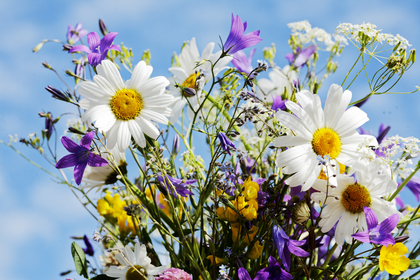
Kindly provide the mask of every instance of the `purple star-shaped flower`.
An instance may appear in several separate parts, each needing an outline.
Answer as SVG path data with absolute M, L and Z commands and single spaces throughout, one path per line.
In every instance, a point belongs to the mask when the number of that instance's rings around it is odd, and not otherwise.
M 289 280 L 293 279 L 293 276 L 286 271 L 282 269 L 278 262 L 277 261 L 274 257 L 270 256 L 269 259 L 269 266 L 258 271 L 254 280 Z M 252 280 L 248 272 L 245 268 L 241 267 L 238 271 L 238 276 L 240 280 Z
M 296 52 L 296 54 L 292 53 L 290 53 L 285 56 L 288 61 L 289 61 L 290 65 L 294 65 L 296 67 L 302 67 L 309 59 L 316 50 L 317 49 L 315 45 L 312 45 L 308 47 L 301 50 L 300 47 L 297 47 Z
M 366 218 L 368 229 L 362 232 L 358 232 L 352 235 L 353 238 L 364 243 L 372 243 L 387 246 L 390 244 L 395 244 L 395 240 L 390 233 L 397 225 L 399 221 L 399 216 L 397 213 L 392 215 L 383 221 L 378 225 L 378 219 L 376 215 L 373 210 L 368 207 L 363 207 Z
M 224 151 L 226 151 L 230 156 L 231 154 L 230 149 L 236 149 L 236 146 L 234 144 L 224 133 L 220 132 L 218 135 L 218 140 L 219 138 L 222 147 Z
M 277 96 L 273 96 L 273 99 L 272 108 L 270 108 L 276 112 L 280 109 L 281 110 L 285 110 L 286 108 L 285 102 L 288 100 L 282 100 L 281 96 L 279 95 L 275 95 Z
M 309 253 L 298 247 L 303 245 L 307 241 L 301 241 L 293 240 L 284 232 L 282 228 L 277 226 L 273 226 L 272 233 L 273 239 L 278 252 L 279 257 L 287 271 L 290 269 L 291 261 L 290 253 L 294 254 L 294 255 L 302 257 L 306 257 L 310 255 Z
M 108 52 L 110 49 L 114 50 L 121 51 L 120 47 L 116 45 L 112 45 L 113 40 L 118 33 L 114 32 L 110 32 L 101 39 L 100 39 L 99 35 L 95 32 L 90 32 L 87 36 L 89 47 L 83 45 L 79 45 L 75 46 L 69 50 L 69 53 L 75 52 L 79 52 L 79 51 L 88 53 L 88 60 L 91 65 L 96 67 L 103 60 L 107 57 Z
M 253 46 L 263 40 L 259 36 L 260 32 L 259 30 L 248 33 L 244 35 L 244 33 L 247 27 L 247 22 L 243 23 L 241 19 L 237 14 L 236 19 L 232 13 L 232 20 L 231 29 L 228 37 L 223 47 L 224 52 L 231 55 L 235 54 L 237 52 L 246 48 Z
M 254 68 L 253 68 L 251 64 L 252 60 L 253 55 L 254 56 L 256 49 L 254 48 L 250 53 L 249 57 L 247 57 L 245 53 L 241 50 L 236 52 L 233 56 L 232 64 L 233 64 L 238 71 L 243 72 L 248 74 L 251 73 Z
M 192 192 L 188 190 L 186 186 L 197 182 L 197 180 L 186 180 L 184 183 L 183 180 L 166 175 L 165 178 L 163 176 L 159 175 L 158 174 L 157 178 L 161 185 L 166 188 L 171 195 L 176 198 L 178 193 L 181 196 L 186 197 L 193 194 Z M 176 194 L 173 190 L 174 187 L 176 191 Z M 172 184 L 173 188 L 169 185 Z
M 108 164 L 108 162 L 100 156 L 95 154 L 90 151 L 90 146 L 94 136 L 94 132 L 92 131 L 84 136 L 81 140 L 79 145 L 69 138 L 65 136 L 61 137 L 61 141 L 63 145 L 71 154 L 65 156 L 58 161 L 55 167 L 59 169 L 75 166 L 74 171 L 74 178 L 78 186 L 82 180 L 84 171 L 87 165 L 94 167 L 99 167 L 104 166 Z
M 82 25 L 79 21 L 74 28 L 70 24 L 68 27 L 67 35 L 68 43 L 70 44 L 74 44 L 77 42 L 88 33 L 88 31 L 83 29 L 82 31 Z

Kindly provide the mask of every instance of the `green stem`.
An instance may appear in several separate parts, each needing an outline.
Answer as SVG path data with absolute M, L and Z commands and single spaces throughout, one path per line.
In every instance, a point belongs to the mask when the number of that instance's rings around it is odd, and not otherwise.
M 391 200 L 395 199 L 398 194 L 411 179 L 420 168 L 420 162 L 419 160 L 415 169 L 401 184 L 398 188 L 392 195 L 392 196 L 387 199 L 389 201 L 393 201 Z

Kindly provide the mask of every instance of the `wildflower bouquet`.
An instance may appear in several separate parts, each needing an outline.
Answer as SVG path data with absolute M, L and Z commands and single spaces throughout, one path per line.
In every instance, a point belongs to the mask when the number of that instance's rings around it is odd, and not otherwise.
M 115 43 L 117 32 L 109 32 L 101 19 L 99 25 L 102 36 L 82 29 L 82 25 L 69 26 L 66 42 L 61 45 L 71 58 L 75 71 L 65 71 L 73 83 L 61 91 L 54 86 L 45 87 L 58 101 L 73 104 L 76 117 L 68 125 L 68 136 L 61 136 L 62 148 L 56 153 L 57 123 L 63 118 L 64 112 L 41 112 L 46 124 L 41 135 L 33 134 L 20 142 L 39 151 L 57 170 L 51 176 L 67 186 L 96 221 L 88 231 L 96 230 L 93 236 L 84 236 L 85 250 L 73 241 L 71 249 L 77 273 L 87 279 L 241 279 L 395 279 L 405 270 L 409 280 L 419 274 L 419 241 L 408 250 L 406 246 L 413 223 L 418 225 L 418 206 L 405 205 L 399 195 L 406 186 L 419 200 L 420 179 L 414 176 L 420 165 L 415 159 L 419 154 L 419 140 L 412 137 L 388 136 L 391 127 L 382 125 L 377 136 L 371 135 L 361 127 L 369 120 L 361 105 L 390 92 L 415 61 L 415 51 L 403 37 L 383 33 L 372 24 L 340 24 L 335 35 L 310 25 L 307 21 L 290 23 L 290 54 L 284 54 L 289 63 L 283 69 L 276 65 L 275 45 L 264 49 L 264 61 L 253 62 L 254 48 L 248 57 L 242 50 L 261 42 L 260 31 L 246 33 L 247 23 L 232 15 L 231 31 L 219 50 L 211 42 L 200 52 L 194 38 L 183 44 L 181 52 L 172 57 L 169 77 L 155 76 L 150 62 L 151 51 L 144 51 L 141 62 L 133 61 L 133 51 L 124 45 Z M 335 60 L 350 42 L 360 53 L 340 84 L 324 85 L 327 77 L 336 71 L 338 64 Z M 359 100 L 353 98 L 351 88 L 355 80 L 367 78 L 368 94 Z M 101 265 L 93 261 L 94 251 L 89 239 L 99 242 Z M 65 174 L 73 167 L 74 181 Z M 132 74 L 127 81 L 121 77 L 122 72 Z M 51 65 L 44 63 L 45 67 L 60 75 Z M 46 39 L 33 49 L 39 52 Z M 264 72 L 268 72 L 268 78 L 260 78 Z M 326 93 L 326 99 L 319 96 Z

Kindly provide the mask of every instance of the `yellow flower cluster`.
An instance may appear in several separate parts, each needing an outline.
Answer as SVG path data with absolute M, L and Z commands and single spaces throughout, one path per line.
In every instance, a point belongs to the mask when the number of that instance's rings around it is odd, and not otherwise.
M 258 229 L 254 224 L 252 227 L 242 239 L 242 244 L 246 246 L 249 246 L 253 240 L 258 231 Z M 252 249 L 248 254 L 248 258 L 253 259 L 257 259 L 262 253 L 263 246 L 260 245 L 259 241 L 256 241 Z M 242 227 L 239 223 L 233 223 L 232 225 L 231 223 L 232 236 L 232 240 L 235 244 L 236 243 L 241 235 L 241 231 Z
M 127 206 L 126 201 L 122 200 L 119 194 L 115 193 L 112 197 L 110 192 L 108 191 L 104 198 L 98 200 L 97 205 L 97 211 L 100 215 L 104 217 L 110 222 L 115 225 L 119 227 L 120 234 L 125 235 L 130 235 L 136 233 L 136 228 L 133 221 L 133 218 L 127 215 L 127 213 L 123 208 Z M 138 201 L 133 201 L 132 204 L 138 204 Z
M 230 201 L 241 215 L 247 219 L 248 221 L 252 221 L 253 219 L 257 218 L 258 204 L 257 199 L 259 189 L 259 185 L 255 182 L 251 181 L 251 177 L 249 177 L 242 186 L 242 196 L 240 196 L 235 200 Z M 218 216 L 222 219 L 226 220 L 232 223 L 236 222 L 239 218 L 237 212 L 229 207 L 219 207 L 216 211 Z

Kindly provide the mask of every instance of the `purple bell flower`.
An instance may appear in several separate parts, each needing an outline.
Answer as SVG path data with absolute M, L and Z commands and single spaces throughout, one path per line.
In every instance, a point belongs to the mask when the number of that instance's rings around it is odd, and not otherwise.
M 230 149 L 236 149 L 236 146 L 234 144 L 224 133 L 220 132 L 218 135 L 218 140 L 219 138 L 222 147 L 224 151 L 226 151 L 230 156 L 231 154 Z
M 223 51 L 231 55 L 235 54 L 237 52 L 246 48 L 253 46 L 263 40 L 259 36 L 260 32 L 259 30 L 248 33 L 244 35 L 244 33 L 247 27 L 247 22 L 243 23 L 239 16 L 234 17 L 232 13 L 232 20 L 231 29 L 228 37 L 223 47 Z
M 70 44 L 74 44 L 77 42 L 88 33 L 88 31 L 83 29 L 82 31 L 82 25 L 79 21 L 74 28 L 70 24 L 68 27 L 67 35 L 68 43 Z
M 301 241 L 293 240 L 284 232 L 282 228 L 277 226 L 273 226 L 272 233 L 273 239 L 278 252 L 279 257 L 287 271 L 289 270 L 291 265 L 291 260 L 290 253 L 294 254 L 294 255 L 302 257 L 306 257 L 310 255 L 309 253 L 298 247 L 303 245 L 307 241 Z
M 83 45 L 79 45 L 75 46 L 69 50 L 69 53 L 76 52 L 84 52 L 88 53 L 88 60 L 91 65 L 96 67 L 103 60 L 107 57 L 108 52 L 110 49 L 118 51 L 121 51 L 120 47 L 116 45 L 112 45 L 113 40 L 118 33 L 114 32 L 110 32 L 101 39 L 100 39 L 99 35 L 95 32 L 90 32 L 87 36 L 89 47 Z
M 65 136 L 61 137 L 61 141 L 63 145 L 71 154 L 65 156 L 58 161 L 55 167 L 59 169 L 75 166 L 74 171 L 74 178 L 78 186 L 82 180 L 84 171 L 87 165 L 94 167 L 99 167 L 104 166 L 108 164 L 108 162 L 100 156 L 95 154 L 90 151 L 90 146 L 94 136 L 94 131 L 91 131 L 84 136 L 81 140 L 79 145 L 69 138 Z
M 254 280 L 292 280 L 293 276 L 286 271 L 282 269 L 278 262 L 277 261 L 274 257 L 270 256 L 269 259 L 269 266 L 258 271 Z M 245 268 L 241 267 L 238 271 L 238 278 L 241 280 L 252 280 L 248 272 Z
M 53 116 L 51 112 L 48 112 L 45 117 L 45 128 L 47 139 L 49 140 L 53 132 Z
M 280 109 L 281 110 L 285 110 L 286 108 L 285 102 L 288 100 L 282 100 L 281 96 L 277 95 L 278 96 L 273 96 L 273 100 L 272 107 L 271 109 L 276 112 Z
M 249 57 L 247 57 L 245 53 L 241 50 L 237 52 L 233 55 L 233 58 L 232 63 L 238 71 L 243 72 L 248 74 L 251 73 L 254 68 L 253 68 L 251 64 L 253 56 L 254 56 L 256 49 L 254 48 L 250 53 Z
M 83 239 L 86 246 L 86 248 L 83 248 L 84 253 L 90 256 L 93 256 L 94 254 L 94 250 L 89 240 L 85 234 L 83 238 Z
M 416 198 L 419 203 L 420 200 L 420 178 L 413 176 L 409 182 L 408 182 L 406 186 L 412 191 Z
M 316 49 L 317 49 L 315 45 L 312 45 L 308 47 L 301 50 L 300 47 L 297 47 L 296 52 L 296 54 L 292 53 L 290 53 L 285 56 L 288 61 L 289 61 L 290 65 L 293 65 L 298 68 L 303 66 L 310 58 L 316 51 Z
M 362 232 L 358 232 L 352 235 L 353 238 L 364 243 L 372 243 L 380 245 L 388 246 L 390 244 L 395 244 L 395 240 L 390 233 L 397 225 L 399 221 L 399 216 L 397 213 L 390 216 L 378 225 L 378 219 L 374 211 L 367 207 L 363 207 L 365 213 L 368 229 Z
M 186 197 L 193 194 L 192 192 L 188 190 L 186 186 L 189 185 L 193 184 L 197 182 L 197 180 L 186 180 L 184 183 L 183 180 L 166 175 L 165 178 L 163 176 L 159 175 L 158 174 L 157 178 L 161 185 L 168 190 L 168 191 L 172 196 L 176 198 L 178 193 L 181 197 Z M 172 184 L 173 188 L 169 185 Z M 175 189 L 176 193 L 172 190 Z

